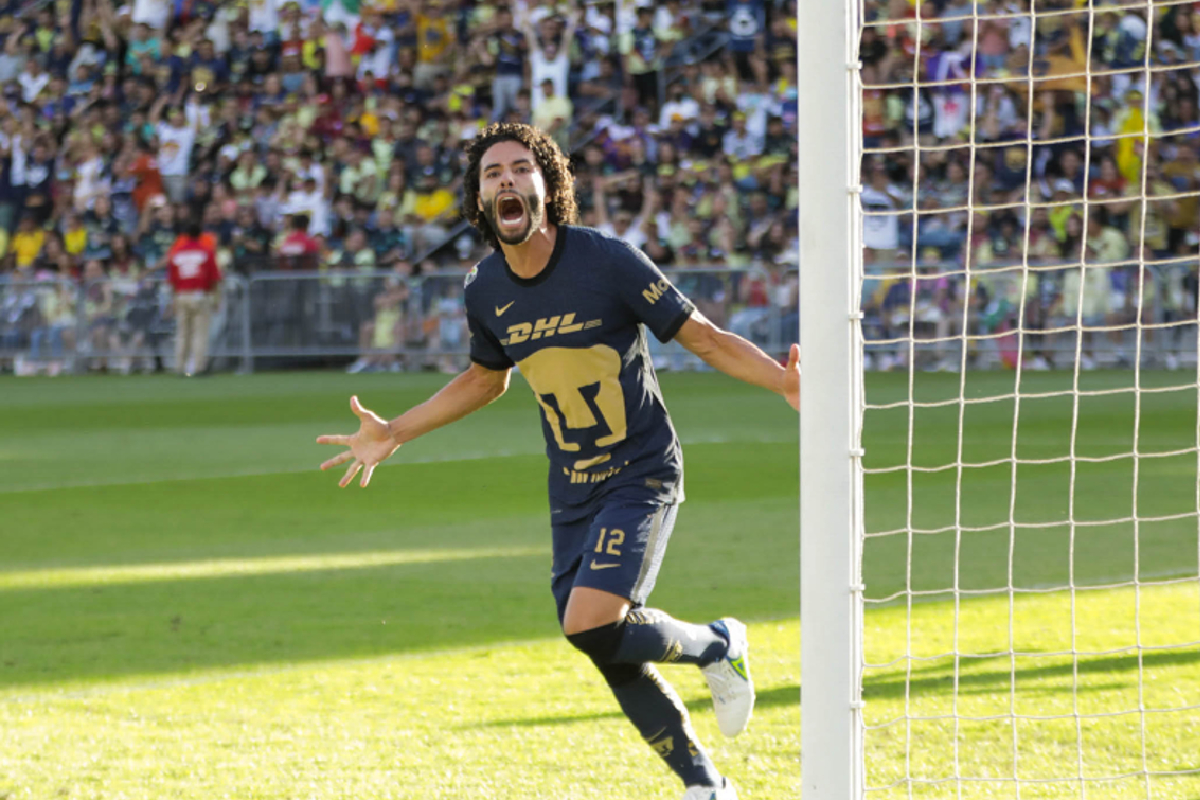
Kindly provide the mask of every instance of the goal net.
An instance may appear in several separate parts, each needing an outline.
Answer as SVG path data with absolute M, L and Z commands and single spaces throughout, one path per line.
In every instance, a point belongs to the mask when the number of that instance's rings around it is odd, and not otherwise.
M 1200 6 L 1192 2 L 1087 2 L 1083 0 L 852 0 L 856 17 L 861 109 L 861 222 L 862 460 L 861 588 L 862 636 L 855 666 L 863 703 L 854 709 L 861 749 L 859 790 L 868 798 L 1200 798 L 1200 442 L 1196 296 L 1200 241 Z

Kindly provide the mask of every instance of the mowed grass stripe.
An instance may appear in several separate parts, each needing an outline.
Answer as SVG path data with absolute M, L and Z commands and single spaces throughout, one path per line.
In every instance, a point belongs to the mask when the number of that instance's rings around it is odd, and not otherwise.
M 304 556 L 287 556 L 246 559 L 224 559 L 128 566 L 116 566 L 16 572 L 0 572 L 0 590 L 13 589 L 72 587 L 171 581 L 240 575 L 264 575 L 334 570 L 348 570 L 474 559 L 503 559 L 548 554 L 548 548 L 495 548 L 485 549 L 392 551 Z
M 77 486 L 155 483 L 166 480 L 282 474 L 313 470 L 337 450 L 314 442 L 320 433 L 352 432 L 358 424 L 348 408 L 348 396 L 357 392 L 364 404 L 389 417 L 423 401 L 447 381 L 440 375 L 352 376 L 333 374 L 271 374 L 240 377 L 226 376 L 199 382 L 133 377 L 128 379 L 81 377 L 47 380 L 0 379 L 6 412 L 0 416 L 0 493 L 52 490 Z M 774 395 L 710 374 L 672 376 L 665 391 L 685 443 L 795 443 L 798 429 L 795 415 Z M 540 454 L 545 452 L 537 409 L 523 380 L 517 378 L 509 392 L 496 403 L 457 423 L 407 445 L 392 461 L 419 464 Z M 528 488 L 535 492 L 544 487 L 544 475 Z M 743 412 L 730 418 L 731 403 Z
M 271 453 L 269 462 L 261 466 L 244 466 L 248 462 L 264 459 L 251 454 L 249 458 L 233 462 L 228 454 L 216 454 L 208 465 L 193 460 L 176 466 L 171 474 L 163 474 L 161 464 L 150 463 L 114 475 L 36 482 L 46 474 L 62 475 L 61 464 L 41 469 L 37 462 L 48 459 L 44 454 L 48 448 L 73 448 L 76 456 L 71 467 L 93 471 L 110 461 L 112 451 L 134 447 L 147 462 L 164 461 L 178 455 L 181 447 L 186 447 L 186 437 L 178 430 L 155 435 L 133 437 L 126 434 L 59 435 L 66 441 L 56 441 L 59 436 L 35 435 L 25 444 L 10 438 L 0 459 L 23 463 L 22 475 L 13 482 L 0 487 L 0 495 L 102 486 L 140 485 L 179 481 L 250 477 L 317 471 L 321 461 L 338 451 L 332 447 L 305 454 L 303 464 L 283 466 L 279 453 Z M 531 437 L 532 447 L 517 448 L 434 451 L 412 445 L 379 467 L 385 469 L 403 464 L 415 465 L 516 458 L 544 454 L 544 449 Z M 232 448 L 243 448 L 256 441 L 273 445 L 290 440 L 308 443 L 313 426 L 293 424 L 247 435 L 244 431 L 203 430 L 208 448 L 221 439 L 227 440 Z M 700 434 L 680 437 L 684 446 L 732 444 L 792 444 L 795 437 L 772 434 L 730 436 Z

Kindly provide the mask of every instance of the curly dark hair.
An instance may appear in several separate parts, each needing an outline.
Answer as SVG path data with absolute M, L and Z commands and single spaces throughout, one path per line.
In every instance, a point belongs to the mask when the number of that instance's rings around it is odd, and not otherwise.
M 467 166 L 463 181 L 462 214 L 480 233 L 486 242 L 496 249 L 500 247 L 498 238 L 478 205 L 481 159 L 490 147 L 503 141 L 516 141 L 531 150 L 543 176 L 546 188 L 545 207 L 546 221 L 555 225 L 576 223 L 577 209 L 574 191 L 574 181 L 569 160 L 550 136 L 536 128 L 525 124 L 507 123 L 493 123 L 485 128 L 466 148 Z

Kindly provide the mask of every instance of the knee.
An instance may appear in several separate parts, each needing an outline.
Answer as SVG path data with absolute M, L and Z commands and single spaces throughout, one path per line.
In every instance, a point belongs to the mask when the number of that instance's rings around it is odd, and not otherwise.
M 586 655 L 599 667 L 610 664 L 618 649 L 621 641 L 625 622 L 620 621 L 575 632 L 566 632 L 566 638 L 575 648 Z
M 610 688 L 615 689 L 633 682 L 643 675 L 646 664 L 614 663 L 613 660 L 619 648 L 624 628 L 624 622 L 622 621 L 565 635 L 569 642 L 592 660 Z

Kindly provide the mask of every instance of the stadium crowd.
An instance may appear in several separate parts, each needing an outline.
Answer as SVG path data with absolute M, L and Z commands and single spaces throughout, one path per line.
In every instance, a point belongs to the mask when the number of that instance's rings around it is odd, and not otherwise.
M 1194 319 L 1200 239 L 1200 119 L 1197 114 L 1200 61 L 1200 3 L 1156 6 L 1150 20 L 1143 8 L 1108 9 L 1070 0 L 1038 0 L 1036 25 L 1029 0 L 923 0 L 918 7 L 903 0 L 868 0 L 861 48 L 864 145 L 869 148 L 863 171 L 864 242 L 869 274 L 864 296 L 869 338 L 882 341 L 907 336 L 910 318 L 916 320 L 917 336 L 937 340 L 963 331 L 973 334 L 1001 334 L 1018 326 L 1038 332 L 1076 324 L 1110 330 L 1084 332 L 1081 367 L 1128 362 L 1134 351 L 1126 325 Z M 1075 358 L 1072 337 L 1050 334 L 1033 336 L 1024 347 L 1028 367 L 1042 370 Z M 970 358 L 1014 360 L 1016 336 L 1002 337 Z M 946 342 L 927 348 L 926 365 L 953 367 L 962 355 Z M 907 347 L 878 346 L 867 349 L 880 369 L 904 362 Z M 1164 331 L 1163 365 L 1176 368 L 1179 326 Z M 1020 271 L 1003 269 L 1025 261 L 1035 268 L 1024 283 Z M 894 279 L 915 267 L 917 281 Z
M 0 355 L 32 348 L 34 357 L 60 358 L 74 347 L 95 354 L 130 352 L 161 332 L 169 307 L 160 290 L 164 256 L 190 220 L 199 220 L 224 272 L 248 277 L 278 270 L 319 269 L 350 296 L 335 334 L 365 351 L 354 368 L 397 368 L 396 352 L 410 345 L 459 350 L 463 341 L 460 281 L 421 279 L 467 268 L 486 252 L 457 211 L 463 143 L 491 120 L 527 121 L 551 132 L 575 161 L 582 222 L 622 235 L 665 267 L 761 264 L 751 279 L 684 278 L 713 317 L 761 336 L 765 309 L 795 308 L 796 225 L 796 0 L 605 0 L 544 5 L 460 0 L 256 0 L 222 3 L 199 0 L 71 0 L 34 4 L 0 0 Z M 298 343 L 312 308 L 302 293 L 279 285 L 251 307 L 255 341 L 280 346 Z M 33 280 L 55 280 L 57 288 L 19 289 Z M 388 270 L 387 280 L 346 277 Z M 418 301 L 409 290 L 425 283 Z

